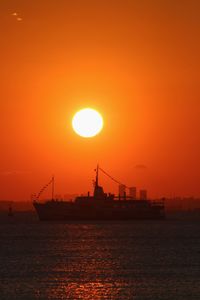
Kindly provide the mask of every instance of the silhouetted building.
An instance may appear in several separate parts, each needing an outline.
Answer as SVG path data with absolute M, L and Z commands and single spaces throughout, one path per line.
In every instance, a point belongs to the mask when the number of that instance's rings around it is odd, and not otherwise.
M 129 196 L 135 200 L 136 198 L 136 187 L 130 187 L 129 190 Z
M 147 200 L 147 190 L 140 190 L 140 200 Z
M 124 196 L 126 192 L 126 186 L 122 184 L 120 184 L 119 187 L 119 195 L 123 197 L 124 197 Z

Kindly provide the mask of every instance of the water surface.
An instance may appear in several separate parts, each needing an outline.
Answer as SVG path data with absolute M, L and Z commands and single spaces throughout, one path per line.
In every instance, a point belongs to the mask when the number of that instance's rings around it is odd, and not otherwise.
M 162 221 L 103 222 L 57 223 L 41 223 L 34 218 L 21 221 L 15 220 L 1 222 L 0 227 L 0 299 L 49 299 L 53 300 L 60 299 L 128 299 L 143 300 L 147 299 L 158 300 L 177 300 L 200 299 L 200 236 L 199 231 L 200 225 L 199 221 L 178 221 L 174 220 Z

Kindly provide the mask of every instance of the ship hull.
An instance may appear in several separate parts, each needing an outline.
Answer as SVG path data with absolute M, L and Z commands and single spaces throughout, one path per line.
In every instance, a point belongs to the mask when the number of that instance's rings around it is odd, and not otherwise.
M 98 220 L 160 220 L 165 218 L 164 210 L 158 206 L 140 207 L 128 205 L 121 208 L 111 206 L 105 207 L 91 206 L 81 207 L 73 203 L 61 202 L 51 201 L 53 202 L 41 203 L 33 203 L 39 218 L 42 221 L 61 221 L 84 220 L 89 220 L 93 221 Z

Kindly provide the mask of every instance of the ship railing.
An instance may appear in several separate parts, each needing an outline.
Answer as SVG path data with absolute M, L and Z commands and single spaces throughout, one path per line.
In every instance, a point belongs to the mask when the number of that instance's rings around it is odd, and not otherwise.
M 114 200 L 136 200 L 140 201 L 138 199 L 134 199 L 133 197 L 127 195 L 123 196 L 125 195 L 122 195 L 118 196 L 120 195 L 115 195 L 114 198 Z
M 165 202 L 164 200 L 151 200 L 152 207 L 153 206 L 164 206 Z

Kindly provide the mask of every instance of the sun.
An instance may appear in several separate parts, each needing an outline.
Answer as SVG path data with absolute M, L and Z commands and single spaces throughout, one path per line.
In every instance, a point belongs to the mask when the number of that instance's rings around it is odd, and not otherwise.
M 84 108 L 76 113 L 73 118 L 72 121 L 72 126 L 75 132 L 82 137 L 87 138 L 93 137 L 95 136 L 102 130 L 103 126 L 103 119 L 100 113 L 97 111 L 91 108 Z

